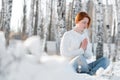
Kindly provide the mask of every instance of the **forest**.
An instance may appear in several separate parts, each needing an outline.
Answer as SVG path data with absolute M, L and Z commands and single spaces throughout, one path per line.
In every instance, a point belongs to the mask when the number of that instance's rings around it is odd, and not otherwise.
M 78 12 L 83 11 L 87 12 L 91 18 L 92 20 L 89 30 L 90 43 L 91 43 L 93 53 L 96 58 L 97 59 L 102 56 L 106 56 L 107 57 L 113 62 L 115 62 L 120 61 L 120 4 L 120 0 L 1 0 L 0 3 L 0 32 L 3 32 L 5 37 L 5 49 L 9 48 L 10 44 L 11 44 L 11 40 L 16 39 L 14 40 L 19 40 L 24 42 L 26 40 L 30 37 L 35 36 L 39 36 L 41 44 L 38 44 L 41 46 L 41 50 L 49 55 L 60 55 L 60 47 L 61 39 L 64 33 L 74 28 L 75 26 L 75 17 Z M 2 52 L 0 52 L 0 55 L 2 55 Z M 3 59 L 1 58 L 0 58 L 1 61 Z M 0 63 L 2 66 L 1 62 Z M 0 73 L 1 75 L 1 70 Z
M 120 15 L 119 6 L 119 0 L 111 1 L 113 0 L 102 0 L 104 1 L 96 0 L 97 1 L 89 0 L 51 0 L 44 0 L 46 1 L 38 0 L 27 0 L 29 1 L 23 0 L 16 2 L 16 0 L 1 0 L 0 19 L 0 29 L 5 32 L 5 38 L 6 36 L 7 45 L 9 42 L 9 37 L 10 33 L 15 34 L 21 36 L 19 35 L 23 36 L 20 38 L 25 38 L 29 37 L 33 35 L 39 35 L 43 42 L 42 46 L 44 51 L 47 51 L 47 42 L 49 45 L 49 43 L 54 45 L 54 49 L 58 55 L 59 53 L 60 40 L 64 32 L 71 30 L 75 25 L 74 19 L 76 14 L 81 11 L 85 11 L 89 13 L 89 14 L 92 19 L 90 30 L 90 36 L 91 42 L 94 46 L 94 43 L 98 43 L 97 49 L 100 51 L 96 51 L 96 50 L 93 45 L 93 49 L 94 53 L 99 55 L 101 53 L 103 56 L 103 48 L 100 49 L 99 47 L 103 47 L 103 43 L 104 44 L 109 47 L 107 48 L 110 49 L 106 52 L 110 54 L 114 53 L 114 57 L 119 54 L 120 49 L 119 44 L 120 46 L 120 42 L 119 38 L 120 34 L 119 25 L 120 24 L 118 15 L 119 16 Z M 115 49 L 112 53 L 111 50 L 111 45 L 115 45 Z M 102 44 L 102 46 L 99 46 L 99 44 Z M 49 48 L 48 51 L 49 53 Z M 98 52 L 100 53 L 95 53 Z

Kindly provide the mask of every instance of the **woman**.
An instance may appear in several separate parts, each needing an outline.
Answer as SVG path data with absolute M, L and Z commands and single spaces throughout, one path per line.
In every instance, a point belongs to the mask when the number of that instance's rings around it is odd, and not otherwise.
M 93 56 L 89 40 L 88 33 L 87 31 L 90 25 L 91 19 L 86 12 L 80 12 L 76 15 L 75 20 L 76 25 L 74 29 L 69 31 L 65 32 L 61 40 L 60 50 L 61 54 L 69 60 L 71 61 L 72 59 L 72 64 L 76 72 L 81 73 L 86 73 L 92 75 L 94 75 L 99 68 L 101 67 L 105 69 L 107 68 L 109 64 L 109 60 L 107 58 L 103 57 L 89 64 L 88 64 L 86 60 L 92 57 Z

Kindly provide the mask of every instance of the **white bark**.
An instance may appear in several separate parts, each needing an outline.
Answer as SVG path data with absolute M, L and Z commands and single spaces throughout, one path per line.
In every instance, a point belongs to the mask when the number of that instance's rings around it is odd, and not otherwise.
M 52 5 L 48 3 L 50 3 L 50 0 L 49 0 L 47 1 L 46 2 L 46 14 L 47 12 L 46 16 L 45 23 L 43 30 L 44 28 L 44 35 L 43 44 L 43 48 L 42 46 L 43 51 L 47 51 L 47 44 L 48 34 L 48 30 L 50 23 L 50 13 L 51 15 L 50 10 L 51 7 L 49 6 Z
M 39 8 L 39 5 L 38 7 L 39 4 L 38 3 L 40 2 L 38 0 L 34 1 L 36 2 L 35 9 L 35 17 L 34 24 L 35 22 L 34 27 L 34 33 L 32 34 L 37 35 L 38 22 L 38 18 L 39 10 L 38 12 Z
M 33 34 L 33 24 L 34 14 L 34 10 L 35 0 L 31 0 L 30 8 L 30 12 L 28 18 L 27 30 L 28 36 L 32 36 Z
M 82 7 L 82 3 L 81 5 L 82 1 L 83 0 L 73 0 L 73 5 L 72 16 L 73 14 L 72 19 L 72 28 L 74 28 L 75 24 L 75 17 L 77 13 L 81 11 Z
M 106 35 L 107 39 L 106 37 L 107 41 L 108 50 L 106 54 L 105 52 L 106 57 L 109 57 L 110 59 L 111 54 L 110 56 L 111 52 L 111 47 L 112 43 L 111 34 L 111 26 L 109 22 L 111 21 L 108 22 L 109 18 L 110 19 L 108 16 L 109 14 L 107 13 L 109 13 L 108 9 L 109 11 L 108 6 L 109 8 L 108 4 L 108 0 L 106 0 L 105 11 L 105 24 L 106 22 L 105 27 L 106 31 L 105 32 L 107 36 Z
M 43 17 L 44 19 L 43 14 L 42 6 L 42 2 L 43 1 L 39 0 L 38 3 L 39 8 L 38 9 L 39 13 L 38 11 L 38 23 L 37 34 L 40 35 L 41 39 L 43 39 L 44 33 L 43 29 L 44 25 L 44 21 Z
M 117 4 L 116 2 L 117 6 L 117 22 L 118 20 L 116 31 L 115 44 L 115 54 L 113 60 L 114 61 L 118 60 L 119 58 L 120 60 L 120 53 L 119 55 L 120 51 L 120 16 L 119 18 L 120 14 L 120 7 L 119 3 L 120 5 L 120 0 L 117 0 Z
M 88 7 L 87 5 L 88 9 L 87 7 L 88 10 L 87 10 L 90 16 L 92 21 L 91 20 L 90 32 L 91 30 L 90 34 L 91 32 L 90 36 L 91 40 L 90 38 L 92 45 L 92 49 L 94 56 L 96 54 L 95 47 L 96 49 L 95 45 L 96 41 L 95 43 L 95 39 L 96 37 L 95 36 L 96 32 L 95 34 L 96 24 L 96 13 L 95 15 L 96 11 L 95 13 L 95 7 L 94 0 L 89 0 L 88 3 Z
M 86 0 L 82 0 L 82 7 L 81 11 L 83 11 L 87 12 L 87 8 L 88 4 L 87 6 L 88 1 Z
M 67 5 L 66 6 L 66 27 L 67 31 L 71 30 L 72 28 L 72 3 L 71 2 Z
M 116 7 L 117 3 L 116 1 L 117 0 L 113 1 L 113 9 L 112 9 L 114 13 L 112 14 L 113 18 L 113 22 L 111 23 L 113 23 L 112 28 L 112 33 L 111 31 L 112 38 L 113 36 L 112 42 L 116 42 L 115 41 L 116 30 L 115 30 L 117 26 L 117 5 Z
M 96 14 L 97 18 L 96 16 L 97 24 L 97 41 L 96 39 L 97 43 L 96 54 L 96 57 L 97 59 L 103 56 L 103 30 L 104 32 L 103 27 L 103 7 L 102 0 L 97 0 L 96 9 Z
M 6 45 L 9 45 L 9 39 L 10 27 L 10 23 L 12 10 L 12 0 L 5 0 L 6 2 L 6 6 L 5 4 L 6 9 L 5 14 L 5 23 L 4 27 L 6 28 L 4 28 L 6 41 Z
M 57 54 L 59 54 L 60 50 L 59 51 L 60 47 L 60 39 L 63 35 L 66 30 L 65 26 L 66 28 L 65 18 L 66 14 L 65 16 L 66 12 L 66 0 L 58 0 L 57 6 L 58 20 L 57 25 L 58 23 L 57 27 L 57 31 L 56 38 L 57 44 L 56 42 L 57 52 L 58 50 Z
M 0 30 L 3 30 L 4 23 L 5 19 L 4 21 L 5 17 L 5 4 L 4 0 L 2 0 L 1 3 L 1 9 L 0 13 L 1 11 L 0 16 Z
M 24 0 L 23 11 L 23 23 L 22 34 L 25 35 L 26 31 L 26 26 L 27 28 L 26 23 L 26 0 Z

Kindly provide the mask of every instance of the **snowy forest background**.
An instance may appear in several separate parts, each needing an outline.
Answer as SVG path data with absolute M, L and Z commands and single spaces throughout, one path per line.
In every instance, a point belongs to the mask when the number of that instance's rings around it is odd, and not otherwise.
M 20 51 L 22 54 L 25 53 L 20 44 L 18 48 L 18 43 L 22 42 L 25 46 L 30 55 L 35 53 L 38 55 L 36 56 L 41 56 L 41 53 L 45 53 L 48 55 L 55 55 L 60 56 L 60 42 L 61 38 L 64 33 L 65 32 L 71 30 L 75 25 L 74 21 L 76 14 L 80 11 L 86 11 L 90 16 L 92 20 L 91 25 L 89 29 L 89 33 L 92 49 L 93 52 L 97 59 L 102 56 L 106 56 L 107 57 L 111 60 L 113 66 L 117 61 L 118 63 L 116 64 L 120 64 L 120 15 L 120 0 L 0 0 L 0 37 L 1 44 L 0 42 L 1 49 L 0 54 L 0 64 L 1 68 L 0 70 L 0 74 L 5 76 L 9 74 L 10 72 L 8 68 L 8 70 L 4 69 L 5 67 L 6 66 L 11 65 L 12 61 L 14 61 L 18 60 L 21 56 Z M 11 59 L 9 57 L 7 62 L 4 57 L 8 56 L 9 54 L 11 57 Z M 110 74 L 109 79 L 115 79 L 110 76 L 114 74 Z M 43 78 L 43 80 L 56 80 L 54 79 L 47 79 Z M 30 40 L 32 42 L 33 40 L 33 44 L 30 44 Z M 14 79 L 12 77 L 11 79 L 7 79 L 9 80 L 13 80 Z M 112 66 L 112 68 L 110 69 L 116 68 Z M 19 51 L 15 53 L 14 51 Z M 72 78 L 68 80 L 73 80 Z M 119 78 L 118 78 L 115 80 L 119 80 Z M 15 79 L 14 80 L 19 80 L 17 79 L 19 78 Z M 12 58 L 16 58 L 15 60 Z M 90 80 L 90 78 L 87 79 Z M 19 50 L 17 49 L 20 48 Z M 7 54 L 2 54 L 5 53 Z M 79 79 L 80 80 L 80 76 Z

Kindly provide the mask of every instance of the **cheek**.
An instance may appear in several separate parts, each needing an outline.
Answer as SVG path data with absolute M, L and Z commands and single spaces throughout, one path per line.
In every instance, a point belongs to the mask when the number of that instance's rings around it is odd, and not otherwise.
M 79 27 L 82 25 L 78 24 L 75 26 Z
M 80 24 L 80 27 L 83 28 L 84 26 L 84 24 Z
M 84 26 L 82 25 L 84 24 L 79 24 L 80 27 Z

